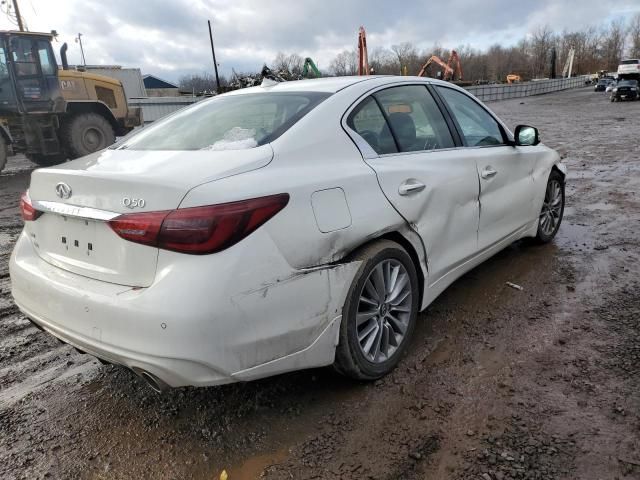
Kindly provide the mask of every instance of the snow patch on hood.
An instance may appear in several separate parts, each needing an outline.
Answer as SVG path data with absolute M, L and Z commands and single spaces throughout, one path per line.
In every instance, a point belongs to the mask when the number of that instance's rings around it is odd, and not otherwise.
M 254 148 L 258 146 L 258 143 L 255 138 L 256 133 L 254 129 L 246 129 L 239 127 L 234 127 L 226 132 L 222 139 L 207 147 L 203 148 L 203 150 L 211 150 L 215 151 L 230 150 L 237 150 Z

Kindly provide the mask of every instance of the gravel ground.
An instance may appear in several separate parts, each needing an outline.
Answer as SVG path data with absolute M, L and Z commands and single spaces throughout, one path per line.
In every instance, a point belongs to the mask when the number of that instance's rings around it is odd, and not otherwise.
M 127 370 L 101 364 L 33 328 L 11 303 L 7 259 L 21 227 L 17 206 L 18 193 L 26 188 L 32 164 L 14 156 L 0 178 L 0 478 L 107 478 L 217 478 L 224 468 L 232 479 L 533 479 L 640 479 L 640 242 L 640 163 L 637 159 L 640 102 L 611 104 L 605 95 L 581 89 L 544 96 L 495 103 L 490 106 L 512 126 L 525 122 L 539 127 L 545 144 L 565 149 L 570 172 L 565 219 L 556 241 L 543 247 L 518 242 L 460 279 L 424 312 L 408 355 L 391 375 L 372 384 L 351 383 L 324 369 L 294 373 L 252 383 L 205 389 L 179 389 L 158 396 Z M 506 286 L 507 281 L 523 286 L 522 292 Z

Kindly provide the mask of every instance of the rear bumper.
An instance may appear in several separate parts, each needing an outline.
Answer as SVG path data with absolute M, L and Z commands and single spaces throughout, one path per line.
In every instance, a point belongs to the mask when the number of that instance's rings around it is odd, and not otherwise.
M 149 288 L 131 288 L 88 278 L 62 270 L 43 261 L 34 250 L 29 238 L 23 233 L 18 240 L 10 261 L 12 292 L 16 304 L 24 314 L 50 333 L 73 346 L 112 363 L 149 372 L 171 387 L 216 385 L 259 378 L 288 371 L 331 364 L 334 358 L 344 296 L 357 268 L 357 263 L 315 269 L 308 272 L 292 271 L 268 284 L 253 274 L 255 288 L 241 281 L 245 276 L 240 275 L 237 282 L 227 281 L 234 274 L 233 267 L 244 269 L 243 260 L 237 261 L 237 254 L 196 257 L 182 255 L 178 258 L 159 260 L 159 275 Z M 204 280 L 193 275 L 208 271 L 224 272 L 231 276 L 210 275 Z M 261 238 L 257 231 L 253 242 L 268 242 L 268 238 Z M 205 263 L 217 262 L 217 269 L 211 270 Z M 167 256 L 179 256 L 168 251 Z

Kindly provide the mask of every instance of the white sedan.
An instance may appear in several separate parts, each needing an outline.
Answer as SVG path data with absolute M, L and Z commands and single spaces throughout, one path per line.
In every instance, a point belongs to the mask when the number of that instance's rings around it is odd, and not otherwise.
M 157 390 L 185 385 L 204 386 L 251 380 L 293 370 L 330 365 L 356 379 L 376 379 L 392 370 L 409 344 L 418 314 L 458 277 L 518 239 L 530 236 L 547 243 L 555 236 L 563 217 L 566 170 L 558 154 L 540 143 L 535 127 L 518 126 L 514 134 L 484 105 L 461 88 L 435 79 L 371 76 L 334 78 L 265 84 L 202 101 L 140 131 L 114 147 L 56 167 L 36 170 L 20 204 L 25 225 L 11 258 L 10 269 L 14 302 L 31 321 L 60 339 L 103 360 L 131 368 Z

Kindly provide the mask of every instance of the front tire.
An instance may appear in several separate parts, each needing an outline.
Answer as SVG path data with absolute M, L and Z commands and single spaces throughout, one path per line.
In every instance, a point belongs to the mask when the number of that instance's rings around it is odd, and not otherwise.
M 374 380 L 385 375 L 395 368 L 411 340 L 415 326 L 419 305 L 418 279 L 415 266 L 410 256 L 399 244 L 385 239 L 369 245 L 354 256 L 353 260 L 362 262 L 349 289 L 343 309 L 339 337 L 334 366 L 337 371 L 349 377 L 359 380 Z
M 102 116 L 96 113 L 87 113 L 74 116 L 64 124 L 61 133 L 62 141 L 65 149 L 71 159 L 78 158 L 103 149 L 111 145 L 115 142 L 115 132 L 110 122 Z
M 557 170 L 552 170 L 548 180 L 542 208 L 540 214 L 536 240 L 540 243 L 548 243 L 555 237 L 562 221 L 565 203 L 565 188 L 563 176 Z

